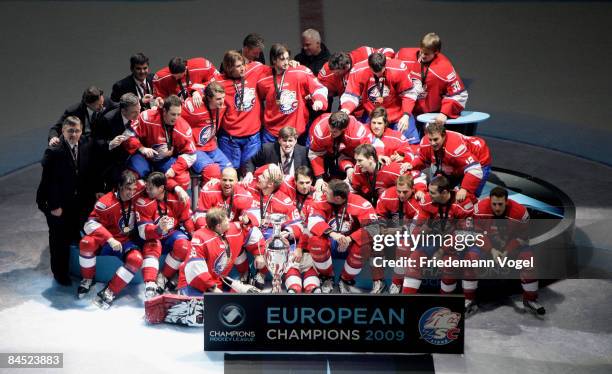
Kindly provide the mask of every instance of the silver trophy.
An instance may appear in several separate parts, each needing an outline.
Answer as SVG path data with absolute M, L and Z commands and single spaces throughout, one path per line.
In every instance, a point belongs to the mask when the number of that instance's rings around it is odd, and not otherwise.
M 273 227 L 273 232 L 271 237 L 266 242 L 266 247 L 265 258 L 267 266 L 272 276 L 272 293 L 281 293 L 282 275 L 286 272 L 289 258 L 289 251 L 290 245 L 287 239 L 283 238 L 281 234 L 281 227 L 286 218 L 284 214 L 273 213 L 275 214 L 270 214 L 270 222 Z

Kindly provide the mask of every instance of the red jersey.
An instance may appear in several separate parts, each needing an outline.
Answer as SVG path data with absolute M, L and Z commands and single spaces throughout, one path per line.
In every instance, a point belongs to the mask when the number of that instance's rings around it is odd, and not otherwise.
M 474 136 L 468 136 L 461 134 L 464 141 L 470 152 L 474 155 L 481 165 L 482 167 L 486 166 L 491 165 L 491 157 L 489 148 L 484 139 Z
M 349 193 L 346 204 L 342 206 L 336 206 L 331 204 L 325 200 L 315 200 L 312 206 L 311 212 L 308 219 L 308 229 L 312 235 L 319 236 L 323 236 L 326 230 L 330 229 L 344 235 L 349 235 L 354 242 L 359 246 L 369 242 L 371 240 L 370 236 L 365 229 L 365 225 L 376 222 L 378 217 L 371 203 L 366 200 L 362 197 L 353 193 Z
M 235 79 L 231 78 L 225 74 L 217 74 L 214 79 L 225 88 L 225 103 L 226 111 L 221 121 L 221 128 L 231 136 L 242 137 L 250 136 L 259 132 L 261 125 L 261 103 L 256 93 L 256 86 L 260 75 L 264 70 L 265 66 L 257 61 L 253 61 L 246 65 L 246 69 L 244 79 Z
M 192 98 L 188 98 L 184 102 L 182 107 L 181 116 L 189 125 L 191 128 L 194 142 L 197 150 L 207 152 L 217 150 L 217 142 L 216 138 L 220 125 L 220 121 L 226 110 L 226 106 L 209 111 L 207 106 L 203 104 L 199 108 L 192 103 Z
M 387 189 L 380 195 L 376 208 L 376 212 L 381 219 L 391 219 L 397 215 L 401 219 L 416 219 L 419 213 L 420 204 L 413 196 L 405 202 L 400 202 L 399 200 L 396 185 Z
M 479 202 L 476 206 L 474 212 L 474 223 L 478 232 L 487 232 L 484 236 L 484 245 L 482 249 L 488 252 L 493 248 L 510 253 L 527 244 L 528 240 L 528 230 L 526 226 L 529 220 L 529 214 L 526 208 L 519 203 L 510 199 L 507 200 L 506 209 L 502 216 L 495 216 L 492 211 L 490 197 L 487 197 Z
M 163 126 L 163 120 L 162 109 L 151 109 L 141 112 L 137 120 L 132 125 L 133 136 L 123 143 L 129 153 L 133 154 L 142 146 L 158 150 L 173 149 L 173 157 L 177 157 L 177 161 L 172 165 L 172 169 L 177 173 L 184 172 L 196 161 L 195 146 L 190 125 L 183 118 L 179 117 L 176 121 L 174 126 Z
M 196 228 L 202 227 L 206 225 L 205 219 L 207 210 L 217 207 L 225 209 L 228 214 L 228 218 L 231 222 L 237 220 L 241 215 L 252 206 L 253 199 L 250 193 L 243 187 L 237 183 L 234 185 L 234 193 L 228 197 L 223 196 L 221 183 L 217 183 L 210 186 L 206 186 L 200 190 L 197 209 L 194 215 L 194 219 Z
M 283 229 L 290 231 L 296 240 L 300 237 L 303 229 L 301 217 L 297 210 L 293 200 L 281 191 L 279 190 L 265 197 L 256 186 L 256 180 L 249 187 L 249 191 L 253 198 L 252 205 L 248 212 L 250 216 L 255 218 L 255 222 L 252 221 L 253 226 L 257 226 L 263 231 L 273 228 L 269 218 L 269 214 L 277 213 L 285 215 L 285 221 L 282 226 Z
M 395 185 L 398 178 L 401 174 L 401 170 L 402 164 L 395 162 L 377 168 L 374 174 L 365 172 L 358 166 L 356 168 L 351 180 L 351 184 L 355 192 L 359 194 L 375 205 L 380 195 L 387 189 Z M 426 176 L 418 171 L 414 170 L 410 172 L 413 178 L 413 185 L 415 190 L 427 191 Z
M 457 118 L 461 113 L 465 107 L 468 97 L 467 91 L 461 79 L 454 69 L 449 59 L 444 55 L 440 53 L 434 58 L 428 66 L 422 64 L 417 60 L 420 52 L 420 48 L 401 48 L 396 55 L 395 58 L 405 62 L 407 64 L 413 78 L 420 80 L 423 86 L 423 91 L 419 94 L 416 105 L 414 110 L 415 114 L 438 112 L 445 114 L 449 118 Z
M 469 224 L 467 218 L 472 217 L 474 212 L 474 205 L 471 199 L 466 199 L 461 202 L 455 201 L 455 193 L 451 191 L 451 199 L 445 204 L 441 204 L 433 202 L 429 193 L 425 195 L 425 201 L 420 203 L 419 213 L 417 217 L 417 231 L 422 224 L 426 224 L 436 232 L 440 234 L 469 228 Z M 448 219 L 453 221 L 447 222 Z
M 192 250 L 185 262 L 180 266 L 178 288 L 183 288 L 189 285 L 203 292 L 216 285 L 219 288 L 223 287 L 221 277 L 228 276 L 239 256 L 245 256 L 241 253 L 246 250 L 255 255 L 264 255 L 265 245 L 262 234 L 257 228 L 248 229 L 233 221 L 228 230 L 221 236 L 208 228 L 204 227 L 196 231 L 191 242 Z
M 310 97 L 311 102 L 318 100 L 323 103 L 322 111 L 327 109 L 327 89 L 318 82 L 310 70 L 305 66 L 290 67 L 281 75 L 273 76 L 273 67 L 266 66 L 257 83 L 257 94 L 265 104 L 264 115 L 265 129 L 277 138 L 280 129 L 286 126 L 294 126 L 299 136 L 304 132 L 309 116 L 307 97 Z M 275 85 L 279 87 L 280 96 L 278 96 Z
M 161 201 L 155 199 L 151 199 L 145 196 L 141 197 L 136 200 L 136 206 L 137 224 L 140 237 L 145 240 L 156 239 L 164 239 L 168 237 L 182 225 L 187 232 L 194 232 L 193 222 L 191 218 L 190 201 L 182 203 L 175 193 L 166 191 L 165 198 Z M 173 219 L 173 227 L 164 235 L 158 228 L 158 222 L 162 215 L 168 216 Z
M 145 189 L 145 185 L 142 180 L 138 180 L 137 185 L 137 191 L 130 201 L 126 202 L 122 202 L 119 197 L 118 192 L 109 192 L 104 195 L 97 201 L 84 226 L 84 230 L 85 234 L 96 238 L 103 242 L 107 242 L 110 238 L 114 238 L 123 243 L 129 240 L 130 233 L 136 226 L 135 202 L 142 194 Z M 123 230 L 130 230 L 126 232 Z
M 332 72 L 327 61 L 320 70 L 317 77 L 320 83 L 324 85 L 328 90 L 330 96 L 340 96 L 344 93 L 348 77 L 349 71 L 342 74 L 336 72 Z M 393 58 L 395 53 L 392 48 L 374 48 L 363 46 L 349 52 L 352 65 L 353 66 L 358 63 L 367 60 L 372 53 L 382 53 L 389 58 Z
M 375 148 L 379 156 L 381 155 L 390 156 L 397 152 L 400 155 L 407 156 L 405 161 L 410 161 L 412 158 L 410 145 L 402 133 L 399 132 L 387 127 L 380 138 L 372 134 L 372 144 Z
M 330 113 L 325 113 L 316 119 L 313 123 L 310 130 L 311 140 L 309 155 L 314 174 L 317 178 L 325 173 L 324 158 L 327 155 L 332 156 L 338 163 L 339 167 L 343 170 L 354 165 L 354 149 L 361 144 L 371 143 L 371 134 L 368 128 L 353 117 L 349 115 L 349 123 L 343 134 L 337 138 L 332 138 L 329 127 L 329 121 Z
M 171 73 L 168 66 L 158 71 L 153 78 L 154 96 L 159 97 L 166 98 L 171 95 L 177 95 L 184 100 L 196 89 L 203 87 L 198 87 L 198 84 L 202 86 L 211 80 L 217 71 L 215 67 L 211 62 L 204 58 L 196 57 L 187 60 L 186 69 L 184 78 L 177 81 Z
M 409 71 L 407 67 L 403 62 L 393 59 L 387 59 L 384 73 L 382 77 L 377 78 L 369 66 L 367 60 L 355 65 L 349 74 L 348 81 L 345 92 L 341 98 L 341 108 L 348 110 L 351 114 L 361 103 L 368 114 L 378 106 L 383 106 L 387 111 L 388 119 L 390 123 L 394 123 L 398 121 L 404 113 L 411 114 L 417 97 L 417 94 L 409 77 Z M 377 102 L 382 96 L 382 103 Z
M 461 187 L 474 195 L 478 187 L 483 176 L 482 168 L 476 156 L 471 153 L 461 134 L 451 131 L 446 131 L 445 141 L 440 150 L 435 153 L 430 143 L 428 135 L 425 135 L 421 140 L 419 151 L 412 163 L 413 168 L 420 170 L 429 165 L 434 165 L 436 170 L 433 174 L 441 173 L 449 176 L 462 178 L 461 183 Z

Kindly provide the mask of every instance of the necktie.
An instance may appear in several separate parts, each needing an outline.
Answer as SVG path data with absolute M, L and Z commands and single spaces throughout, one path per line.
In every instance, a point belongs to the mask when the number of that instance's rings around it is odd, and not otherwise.
M 73 145 L 75 146 L 71 146 L 71 150 L 72 156 L 74 161 L 76 162 L 77 158 L 77 145 Z
M 282 166 L 283 174 L 287 175 L 291 174 L 290 173 L 291 160 L 290 155 L 286 154 L 284 156 L 284 160 L 282 164 Z

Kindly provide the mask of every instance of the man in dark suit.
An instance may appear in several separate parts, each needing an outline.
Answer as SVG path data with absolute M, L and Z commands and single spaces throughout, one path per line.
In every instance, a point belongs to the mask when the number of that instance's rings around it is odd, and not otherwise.
M 80 102 L 69 107 L 65 111 L 58 121 L 50 128 L 48 138 L 49 146 L 55 146 L 59 144 L 63 124 L 66 118 L 70 116 L 74 116 L 78 118 L 83 126 L 82 131 L 82 135 L 84 138 L 88 138 L 91 132 L 92 124 L 96 122 L 102 114 L 106 111 L 105 100 L 102 90 L 95 86 L 90 86 L 84 91 Z
M 119 107 L 108 112 L 97 121 L 92 129 L 91 137 L 96 149 L 96 153 L 99 157 L 100 175 L 101 173 L 104 183 L 103 192 L 111 191 L 119 181 L 129 155 L 125 148 L 119 146 L 130 137 L 131 123 L 137 119 L 141 109 L 139 97 L 132 93 L 126 93 L 120 97 L 119 103 Z
M 96 157 L 91 154 L 91 143 L 82 137 L 82 125 L 80 119 L 74 116 L 67 116 L 62 125 L 62 134 L 57 145 L 47 148 L 42 163 L 43 169 L 41 181 L 38 188 L 36 201 L 39 209 L 45 214 L 49 229 L 49 241 L 51 264 L 51 269 L 57 282 L 63 285 L 70 285 L 69 268 L 70 245 L 72 241 L 79 239 L 79 233 L 85 221 L 95 202 L 97 186 L 96 167 L 92 164 Z
M 295 128 L 287 126 L 282 128 L 279 133 L 279 136 L 275 142 L 264 144 L 260 150 L 246 163 L 245 167 L 247 172 L 243 180 L 248 183 L 253 179 L 253 173 L 256 168 L 272 163 L 278 165 L 285 175 L 293 176 L 297 168 L 304 165 L 310 167 L 310 162 L 308 156 L 308 148 L 297 144 L 297 133 Z
M 137 53 L 130 57 L 130 66 L 131 74 L 113 84 L 110 100 L 114 103 L 119 103 L 122 96 L 127 93 L 131 93 L 137 96 L 140 101 L 141 106 L 141 110 L 150 109 L 150 102 L 154 99 L 153 94 L 153 74 L 149 72 L 149 58 L 142 53 Z

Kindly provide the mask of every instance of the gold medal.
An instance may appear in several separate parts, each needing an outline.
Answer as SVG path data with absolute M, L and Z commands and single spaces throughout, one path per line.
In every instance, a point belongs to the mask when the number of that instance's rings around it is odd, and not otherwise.
M 378 104 L 382 104 L 384 100 L 383 97 L 377 97 L 376 99 L 376 103 Z
M 125 234 L 129 234 L 131 230 L 129 226 L 124 226 L 123 229 L 123 233 Z

